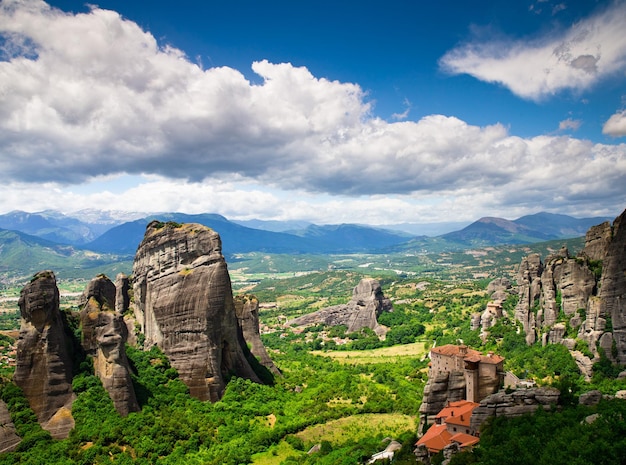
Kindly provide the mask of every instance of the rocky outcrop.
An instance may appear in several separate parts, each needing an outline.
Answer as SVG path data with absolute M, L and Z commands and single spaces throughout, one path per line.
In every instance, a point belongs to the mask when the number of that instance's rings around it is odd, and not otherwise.
M 496 301 L 504 301 L 509 295 L 513 290 L 511 281 L 507 278 L 496 278 L 489 283 L 487 287 L 487 292 L 490 296 L 491 300 Z
M 377 317 L 384 311 L 392 311 L 393 307 L 390 300 L 384 296 L 379 282 L 371 278 L 363 278 L 353 290 L 352 300 L 347 303 L 324 308 L 315 312 L 287 321 L 286 326 L 307 326 L 321 323 L 330 326 L 343 325 L 347 326 L 347 332 L 353 332 L 365 327 L 372 329 L 379 336 L 386 334 L 386 328 L 378 324 Z
M 603 260 L 607 252 L 609 243 L 611 242 L 612 230 L 611 225 L 608 221 L 599 225 L 593 226 L 590 228 L 586 234 L 584 251 L 583 252 L 585 256 L 592 260 Z
M 135 317 L 145 336 L 145 348 L 157 344 L 168 357 L 173 367 L 177 369 L 181 380 L 187 384 L 191 395 L 202 400 L 217 401 L 222 395 L 228 378 L 233 375 L 261 382 L 246 358 L 249 352 L 238 324 L 227 266 L 222 253 L 220 236 L 208 227 L 198 224 L 162 223 L 154 220 L 148 225 L 143 239 L 137 251 L 133 267 L 134 281 L 133 285 Z
M 420 420 L 420 425 L 417 431 L 423 431 L 423 426 L 432 424 L 436 415 L 445 407 L 447 403 L 466 399 L 466 382 L 464 372 L 458 371 L 437 373 L 435 376 L 429 376 L 428 380 L 424 388 L 422 403 L 419 408 Z
M 259 326 L 259 301 L 255 296 L 247 295 L 235 297 L 234 301 L 237 318 L 242 331 L 245 342 L 248 344 L 253 355 L 259 359 L 260 363 L 276 375 L 281 375 L 279 370 L 269 356 L 266 349 L 261 340 Z
M 619 364 L 626 364 L 626 210 L 613 222 L 612 231 L 612 236 L 603 260 L 602 272 L 599 295 L 600 301 L 600 316 L 611 322 L 607 331 L 612 333 L 612 338 L 616 347 L 605 353 Z
M 105 389 L 109 394 L 118 413 L 124 416 L 139 409 L 130 374 L 130 369 L 125 350 L 125 344 L 127 340 L 127 329 L 121 314 L 115 311 L 116 301 L 116 287 L 105 275 L 100 275 L 89 283 L 83 295 L 84 304 L 80 314 L 82 333 L 82 344 L 87 354 L 93 358 L 95 374 L 99 377 Z
M 537 388 L 516 390 L 509 393 L 503 390 L 497 392 L 487 397 L 481 401 L 478 407 L 473 411 L 470 424 L 470 429 L 475 432 L 479 432 L 482 425 L 488 418 L 504 416 L 509 417 L 515 417 L 534 412 L 539 408 L 547 410 L 558 403 L 560 393 L 557 389 L 549 387 L 539 387 Z
M 116 276 L 115 285 L 116 292 L 115 309 L 119 314 L 125 314 L 129 310 L 130 304 L 130 289 L 131 291 L 130 281 L 129 277 L 122 273 L 120 273 Z
M 523 258 L 519 268 L 517 277 L 519 301 L 515 309 L 515 318 L 522 323 L 523 328 L 526 335 L 526 340 L 527 344 L 533 344 L 536 340 L 536 311 L 538 307 L 541 294 L 541 276 L 543 269 L 543 264 L 539 254 L 532 254 Z
M 0 453 L 13 451 L 19 444 L 21 442 L 21 438 L 17 434 L 15 426 L 11 419 L 7 406 L 4 401 L 0 400 Z
M 594 274 L 587 265 L 587 259 L 581 258 L 572 258 L 566 248 L 562 248 L 558 253 L 548 256 L 544 265 L 536 253 L 523 259 L 518 274 L 520 299 L 516 308 L 515 317 L 522 323 L 526 336 L 527 344 L 533 344 L 539 335 L 543 343 L 552 342 L 556 338 L 560 342 L 564 335 L 552 329 L 563 314 L 568 318 L 570 326 L 578 328 L 581 324 L 580 312 L 584 313 L 589 301 L 597 290 L 597 285 Z
M 22 290 L 18 301 L 22 319 L 19 338 L 17 344 L 16 367 L 13 380 L 23 391 L 41 426 L 50 432 L 53 438 L 66 438 L 75 424 L 71 412 L 71 406 L 75 397 L 72 390 L 72 347 L 71 336 L 68 332 L 64 317 L 59 310 L 59 294 L 54 273 L 50 271 L 43 271 L 36 274 Z
M 607 222 L 591 228 L 587 233 L 585 247 L 578 257 L 571 258 L 566 248 L 547 258 L 544 266 L 536 253 L 524 258 L 520 265 L 518 276 L 519 301 L 514 315 L 523 325 L 527 343 L 532 344 L 539 334 L 542 341 L 571 344 L 571 340 L 557 324 L 568 323 L 569 327 L 577 330 L 577 337 L 587 342 L 590 351 L 598 358 L 600 348 L 609 359 L 620 364 L 626 364 L 626 225 L 626 210 L 611 225 Z M 566 321 L 561 320 L 564 314 Z

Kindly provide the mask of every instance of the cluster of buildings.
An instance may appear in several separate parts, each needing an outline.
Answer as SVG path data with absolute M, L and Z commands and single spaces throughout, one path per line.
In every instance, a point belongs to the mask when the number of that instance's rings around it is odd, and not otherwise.
M 435 416 L 434 422 L 416 443 L 417 450 L 426 450 L 429 455 L 435 454 L 450 446 L 454 446 L 458 449 L 470 448 L 479 442 L 478 431 L 473 430 L 471 424 L 471 417 L 474 410 L 482 399 L 498 390 L 502 384 L 504 358 L 492 352 L 485 355 L 464 345 L 449 345 L 432 348 L 430 352 L 429 379 L 434 379 L 438 375 L 446 373 L 462 373 L 465 381 L 465 394 L 464 399 L 450 402 Z

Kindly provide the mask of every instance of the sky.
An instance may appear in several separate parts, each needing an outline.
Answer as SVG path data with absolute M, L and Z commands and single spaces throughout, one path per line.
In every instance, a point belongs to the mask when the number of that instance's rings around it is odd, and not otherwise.
M 103 0 L 93 4 L 80 1 L 0 0 L 0 212 L 57 210 L 68 213 L 86 209 L 143 212 L 219 213 L 230 219 L 299 220 L 323 224 L 354 223 L 367 224 L 428 223 L 475 220 L 486 215 L 511 219 L 543 211 L 581 217 L 619 215 L 626 207 L 626 1 L 491 0 L 423 2 L 415 0 L 309 1 L 160 1 Z

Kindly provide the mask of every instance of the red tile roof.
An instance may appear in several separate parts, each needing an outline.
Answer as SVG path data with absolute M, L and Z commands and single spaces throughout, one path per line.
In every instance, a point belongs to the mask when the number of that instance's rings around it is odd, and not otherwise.
M 452 434 L 448 432 L 445 424 L 439 425 L 434 423 L 421 438 L 417 441 L 416 446 L 425 445 L 430 452 L 437 453 L 451 443 Z
M 450 356 L 461 356 L 461 349 L 463 348 L 465 352 L 463 359 L 472 362 L 477 362 L 493 364 L 497 364 L 503 361 L 504 357 L 491 353 L 488 355 L 484 355 L 479 351 L 469 348 L 466 346 L 459 346 L 451 344 L 432 348 L 431 351 L 441 355 Z
M 447 424 L 459 425 L 469 427 L 470 425 L 470 420 L 473 410 L 480 405 L 479 404 L 471 401 L 463 400 L 461 401 L 451 402 L 438 413 L 435 418 L 439 419 L 440 418 Z
M 462 433 L 457 433 L 449 439 L 453 442 L 457 442 L 462 448 L 474 445 L 478 443 L 480 439 L 477 437 L 468 434 Z

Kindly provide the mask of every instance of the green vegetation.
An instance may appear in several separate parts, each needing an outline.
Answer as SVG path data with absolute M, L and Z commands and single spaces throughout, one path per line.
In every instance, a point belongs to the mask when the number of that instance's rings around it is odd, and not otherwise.
M 453 458 L 451 465 L 471 464 L 492 465 L 503 465 L 524 463 L 557 465 L 616 464 L 623 463 L 626 456 L 626 401 L 615 400 L 610 402 L 602 402 L 596 407 L 574 406 L 549 412 L 538 410 L 535 414 L 516 418 L 496 418 L 481 435 L 481 445 L 472 452 L 461 454 Z
M 260 310 L 264 345 L 283 374 L 270 385 L 259 385 L 243 379 L 231 379 L 222 400 L 213 404 L 193 399 L 165 356 L 156 347 L 146 352 L 128 346 L 128 356 L 134 371 L 133 382 L 142 411 L 119 417 L 87 358 L 82 362 L 72 384 L 77 397 L 72 411 L 77 425 L 67 440 L 55 441 L 39 427 L 21 391 L 10 382 L 11 369 L 4 368 L 1 392 L 23 441 L 15 452 L 0 455 L 0 464 L 26 463 L 71 464 L 115 463 L 120 464 L 360 464 L 385 447 L 388 436 L 404 444 L 393 464 L 416 463 L 412 451 L 415 440 L 417 416 L 427 376 L 427 353 L 431 345 L 462 342 L 484 352 L 493 350 L 506 357 L 504 368 L 541 385 L 555 385 L 565 394 L 558 410 L 510 420 L 498 419 L 481 435 L 481 445 L 472 452 L 456 456 L 451 463 L 620 463 L 609 459 L 624 457 L 624 402 L 604 402 L 596 407 L 577 407 L 576 396 L 595 387 L 608 395 L 626 387 L 626 381 L 617 377 L 620 371 L 603 352 L 595 361 L 593 380 L 587 383 L 564 345 L 527 345 L 519 325 L 512 320 L 516 299 L 513 295 L 503 303 L 504 315 L 482 340 L 479 330 L 470 330 L 470 315 L 483 311 L 490 298 L 485 288 L 493 277 L 510 276 L 523 256 L 536 251 L 544 256 L 559 249 L 564 241 L 524 246 L 495 247 L 484 250 L 422 254 L 411 248 L 400 254 L 313 256 L 293 256 L 256 253 L 240 254 L 228 263 L 236 293 L 254 293 L 263 305 Z M 390 329 L 382 342 L 369 328 L 348 334 L 345 326 L 330 327 L 319 325 L 304 329 L 285 327 L 285 320 L 350 300 L 354 286 L 365 276 L 380 279 L 385 295 L 394 301 L 394 312 L 381 314 L 378 322 Z M 19 324 L 17 305 L 19 286 L 2 289 L 4 306 L 0 316 L 0 328 L 15 330 Z M 70 280 L 56 272 L 62 294 L 62 305 L 70 322 L 76 295 L 84 288 L 85 280 Z M 116 276 L 115 266 L 130 270 L 129 264 L 112 264 L 92 272 Z M 583 341 L 577 341 L 575 348 L 590 356 L 592 352 Z M 594 412 L 600 415 L 592 424 L 583 420 Z M 0 342 L 8 346 L 13 340 L 4 337 Z M 608 459 L 598 459 L 605 447 Z M 316 444 L 320 451 L 306 454 Z M 576 240 L 567 243 L 574 251 Z

